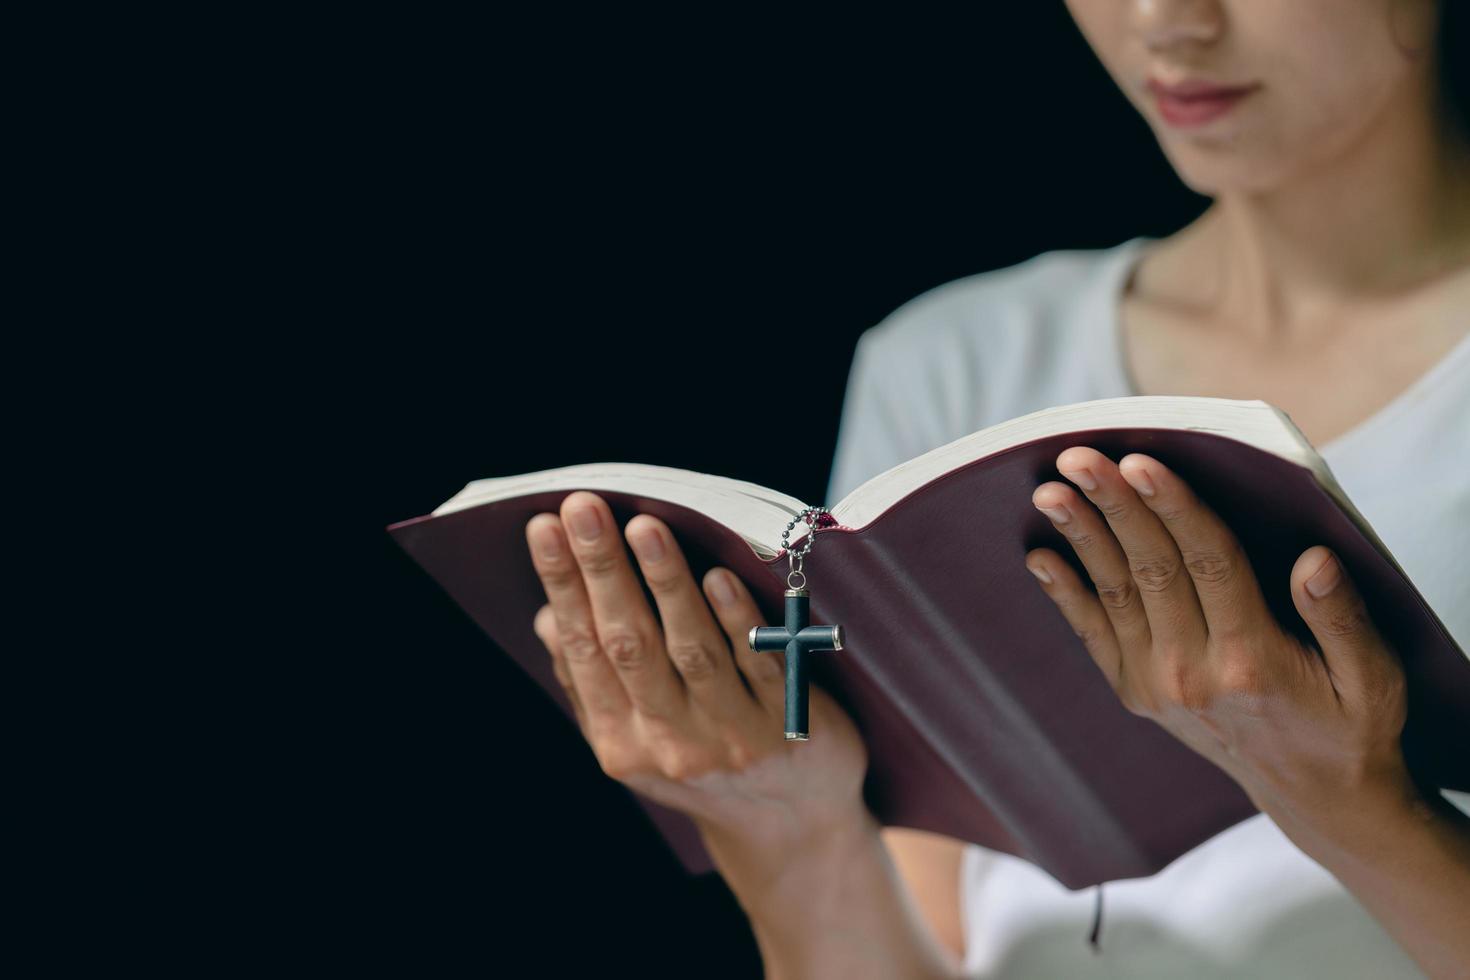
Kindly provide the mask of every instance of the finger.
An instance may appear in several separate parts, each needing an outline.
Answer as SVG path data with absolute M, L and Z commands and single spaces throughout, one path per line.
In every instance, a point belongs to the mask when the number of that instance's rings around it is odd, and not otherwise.
M 1401 664 L 1373 623 L 1362 596 L 1331 549 L 1319 545 L 1305 550 L 1295 563 L 1291 575 L 1291 591 L 1298 611 L 1311 629 L 1319 645 L 1334 689 L 1342 700 L 1361 709 L 1399 711 L 1403 678 Z
M 1159 517 L 1149 508 L 1112 460 L 1090 447 L 1078 446 L 1063 451 L 1055 462 L 1061 474 L 1077 485 L 1103 516 L 1121 548 L 1147 618 L 1153 643 L 1177 651 L 1204 651 L 1208 633 L 1204 613 L 1176 541 Z
M 647 719 L 672 719 L 687 711 L 689 701 L 684 686 L 665 653 L 660 628 L 627 555 L 625 544 L 609 506 L 597 495 L 588 491 L 573 491 L 562 501 L 561 514 L 590 601 L 598 642 L 620 678 L 634 707 Z
M 1069 485 L 1053 481 L 1040 485 L 1033 493 L 1033 504 L 1046 515 L 1069 542 L 1091 578 L 1098 599 L 1106 613 L 1125 657 L 1131 655 L 1146 656 L 1152 641 L 1148 618 L 1129 568 L 1127 558 L 1112 531 L 1091 504 Z
M 584 709 L 588 731 L 605 730 L 622 722 L 632 712 L 632 704 L 615 670 L 599 645 L 590 602 L 585 591 L 581 570 L 572 554 L 561 520 L 556 514 L 542 513 L 534 516 L 527 524 L 526 533 L 533 561 L 555 616 L 558 641 L 565 662 Z
M 1102 604 L 1071 567 L 1052 549 L 1036 549 L 1026 555 L 1027 567 L 1037 579 L 1046 595 L 1053 601 L 1114 690 L 1131 708 L 1131 699 L 1125 697 L 1125 680 L 1122 653 L 1111 622 Z
M 533 630 L 540 639 L 550 655 L 555 676 L 571 703 L 577 723 L 585 735 L 587 732 L 585 715 L 571 675 L 560 648 L 559 640 L 556 631 L 555 613 L 550 604 L 541 605 L 533 620 Z
M 1222 640 L 1235 640 L 1258 630 L 1264 620 L 1273 619 L 1253 569 L 1237 537 L 1217 514 L 1200 499 L 1185 481 L 1152 457 L 1135 453 L 1125 456 L 1118 464 L 1121 475 L 1134 487 L 1145 506 L 1156 515 L 1175 542 L 1193 586 L 1209 635 Z
M 753 627 L 767 625 L 752 596 L 737 576 L 725 568 L 712 568 L 706 574 L 703 581 L 704 592 L 709 596 L 719 622 L 729 637 L 736 662 L 756 699 L 767 713 L 784 717 L 785 693 L 785 652 L 751 650 L 748 636 Z
M 741 679 L 731 653 L 731 645 L 695 580 L 684 556 L 667 525 L 652 515 L 638 514 L 629 521 L 624 531 L 655 601 L 662 622 L 665 652 L 685 683 L 691 699 L 714 717 L 732 717 L 757 710 L 759 706 Z

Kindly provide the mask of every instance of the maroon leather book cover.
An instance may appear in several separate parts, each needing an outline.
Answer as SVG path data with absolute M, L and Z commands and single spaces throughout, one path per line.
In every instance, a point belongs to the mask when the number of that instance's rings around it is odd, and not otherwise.
M 810 676 L 853 715 L 870 750 L 865 799 L 879 822 L 941 833 L 1030 860 L 1069 889 L 1154 874 L 1180 855 L 1257 811 L 1234 781 L 1150 720 L 1128 713 L 1059 612 L 1023 566 L 1026 551 L 1051 546 L 1089 580 L 1068 543 L 1031 504 L 1031 492 L 1042 482 L 1061 479 L 1053 460 L 1066 447 L 1085 443 L 1117 461 L 1130 452 L 1149 453 L 1180 474 L 1239 536 L 1277 620 L 1305 640 L 1312 638 L 1288 594 L 1290 569 L 1301 552 L 1316 543 L 1333 548 L 1365 596 L 1377 626 L 1402 657 L 1409 684 L 1409 713 L 1402 744 L 1420 786 L 1470 790 L 1470 662 L 1413 585 L 1332 500 L 1307 469 L 1235 440 L 1196 430 L 1111 427 L 1038 439 L 963 465 L 912 492 L 864 527 L 820 527 L 805 566 L 811 577 L 812 622 L 843 625 L 845 649 L 811 657 Z M 570 489 L 562 488 L 390 525 L 391 535 L 545 691 L 572 725 L 574 716 L 531 623 L 545 596 L 525 545 L 524 526 L 538 511 L 556 512 Z M 642 511 L 666 521 L 684 549 L 697 580 L 714 564 L 730 568 L 747 583 L 772 625 L 780 622 L 787 558 L 761 559 L 737 534 L 697 512 L 662 500 L 591 489 L 606 499 L 620 525 Z M 690 819 L 634 794 L 691 874 L 713 866 Z

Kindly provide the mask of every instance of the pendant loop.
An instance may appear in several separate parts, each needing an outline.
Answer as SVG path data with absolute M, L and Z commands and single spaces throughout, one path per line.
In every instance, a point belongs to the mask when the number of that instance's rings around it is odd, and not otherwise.
M 803 558 L 811 549 L 814 543 L 816 526 L 813 515 L 830 514 L 829 508 L 822 506 L 806 507 L 789 521 L 782 535 L 782 549 L 788 551 L 788 555 L 796 559 Z M 793 552 L 789 547 L 789 538 L 791 530 L 802 520 L 806 523 L 810 529 L 801 548 Z

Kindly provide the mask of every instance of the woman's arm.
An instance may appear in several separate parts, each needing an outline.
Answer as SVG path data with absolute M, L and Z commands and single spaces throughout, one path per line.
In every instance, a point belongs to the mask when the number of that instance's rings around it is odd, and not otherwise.
M 1123 702 L 1131 712 L 1153 720 L 1230 775 L 1298 847 L 1336 876 L 1432 978 L 1470 978 L 1470 821 L 1436 792 L 1431 800 L 1416 788 L 1402 753 L 1401 735 L 1407 716 L 1407 683 L 1400 658 L 1377 630 L 1362 597 L 1331 549 L 1316 545 L 1299 556 L 1290 576 L 1290 597 L 1318 643 L 1310 647 L 1277 623 L 1238 539 L 1180 477 L 1151 456 L 1130 453 L 1116 463 L 1089 447 L 1069 447 L 1058 456 L 1057 467 L 1085 496 L 1063 483 L 1045 483 L 1032 497 L 1074 547 L 1096 587 L 1096 593 L 1055 553 L 1039 548 L 1026 559 Z
M 814 685 L 809 695 L 813 740 L 788 742 L 783 735 L 785 671 L 778 653 L 749 651 L 746 640 L 752 627 L 766 624 L 753 596 L 728 569 L 714 568 L 697 583 L 669 527 L 651 515 L 635 515 L 620 535 L 613 512 L 598 495 L 579 490 L 564 497 L 559 514 L 537 514 L 526 524 L 527 544 L 549 600 L 532 622 L 603 772 L 651 799 L 688 815 L 699 828 L 716 863 L 749 915 L 771 978 L 950 980 L 958 975 L 906 889 L 862 796 L 868 754 L 856 725 L 831 696 Z M 637 570 L 628 561 L 624 537 L 637 559 Z
M 934 935 L 884 843 L 883 831 L 866 808 L 808 843 L 784 861 L 773 862 L 770 848 L 752 847 L 704 827 L 704 841 L 750 921 L 770 980 L 856 980 L 867 977 L 902 980 L 960 980 L 960 959 Z
M 883 840 L 908 890 L 930 928 L 942 944 L 955 955 L 955 963 L 962 963 L 965 952 L 965 938 L 959 895 L 964 842 L 947 836 L 901 827 L 885 827 L 882 831 Z
M 1272 813 L 1272 817 L 1295 844 L 1337 878 L 1431 978 L 1470 978 L 1470 817 L 1438 794 L 1429 800 L 1409 786 L 1400 794 L 1365 795 L 1329 817 L 1301 817 L 1288 813 Z

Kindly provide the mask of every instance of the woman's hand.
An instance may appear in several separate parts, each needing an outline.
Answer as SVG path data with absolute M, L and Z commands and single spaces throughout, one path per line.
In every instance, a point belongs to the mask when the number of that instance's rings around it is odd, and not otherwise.
M 810 692 L 811 742 L 784 739 L 784 654 L 750 651 L 746 641 L 752 626 L 767 625 L 749 592 L 730 570 L 715 567 L 704 576 L 702 593 L 666 523 L 642 513 L 627 521 L 626 536 L 659 610 L 650 609 L 608 504 L 591 491 L 569 493 L 557 514 L 537 514 L 526 525 L 528 546 L 549 601 L 536 615 L 533 628 L 550 652 L 557 677 L 573 704 L 581 728 L 605 773 L 656 801 L 689 814 L 707 831 L 776 853 L 804 846 L 811 836 L 850 822 L 863 811 L 861 788 L 868 758 L 856 726 L 830 696 L 814 686 Z
M 1405 678 L 1398 658 L 1376 631 L 1363 602 L 1330 549 L 1316 545 L 1299 555 L 1289 580 L 1293 600 L 1320 645 L 1320 652 L 1283 630 L 1268 609 L 1250 564 L 1235 536 L 1177 475 L 1150 456 L 1129 453 L 1116 464 L 1092 448 L 1075 446 L 1059 454 L 1056 467 L 1086 495 L 1059 481 L 1036 488 L 1032 501 L 1069 540 L 1096 586 L 1095 595 L 1061 557 L 1047 548 L 1030 551 L 1025 559 L 1130 712 L 1155 721 L 1226 772 L 1296 841 L 1356 834 L 1355 817 L 1382 802 L 1397 807 L 1417 795 L 1401 753 L 1400 738 L 1407 711 Z

